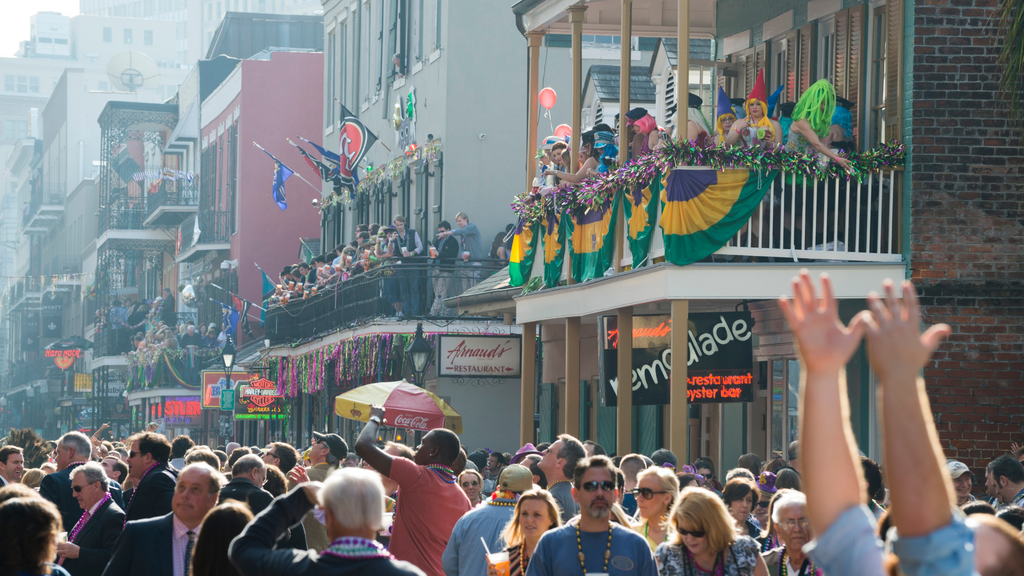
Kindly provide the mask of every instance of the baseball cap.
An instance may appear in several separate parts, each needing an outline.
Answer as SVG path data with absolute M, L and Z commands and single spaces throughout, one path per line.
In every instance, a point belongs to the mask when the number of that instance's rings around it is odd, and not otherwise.
M 521 493 L 533 488 L 533 475 L 531 471 L 524 466 L 517 464 L 513 464 L 505 467 L 498 480 L 498 485 L 502 490 Z
M 954 460 L 950 460 L 947 462 L 947 466 L 950 476 L 954 479 L 958 478 L 965 473 L 970 473 L 969 469 L 966 465 L 959 461 Z
M 348 447 L 346 442 L 338 434 L 326 434 L 317 432 L 313 432 L 313 436 L 315 440 L 324 442 L 328 447 L 332 455 L 340 461 L 345 459 L 348 454 Z

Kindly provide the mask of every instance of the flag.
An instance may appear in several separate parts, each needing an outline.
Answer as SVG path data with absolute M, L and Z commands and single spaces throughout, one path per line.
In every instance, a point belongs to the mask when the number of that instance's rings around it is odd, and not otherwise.
M 306 243 L 300 237 L 300 243 L 303 250 L 304 255 L 303 256 L 303 260 L 307 263 L 311 263 L 315 255 Z
M 680 266 L 701 260 L 719 250 L 743 227 L 757 208 L 777 175 L 775 171 L 760 174 L 746 169 L 728 169 L 720 171 L 708 169 L 704 170 L 672 170 L 660 195 L 663 205 L 660 223 L 663 233 L 666 260 Z
M 544 259 L 544 285 L 550 288 L 557 287 L 561 277 L 564 259 L 566 243 L 565 214 L 552 209 L 547 211 L 541 223 L 544 233 L 543 237 Z
M 330 166 L 314 158 L 301 147 L 296 144 L 289 139 L 288 142 L 292 145 L 296 147 L 303 156 L 308 165 L 315 170 L 320 178 L 324 181 L 332 184 L 334 193 L 339 195 L 344 187 L 338 168 Z
M 267 151 L 260 147 L 275 163 L 274 176 L 272 190 L 272 194 L 275 201 L 282 211 L 286 210 L 287 204 L 284 185 L 286 180 L 295 172 Z
M 338 153 L 333 152 L 309 140 L 302 137 L 298 138 L 314 147 L 322 156 L 326 160 L 330 161 L 336 165 L 340 165 L 341 163 Z
M 621 195 L 617 192 L 613 198 L 597 209 L 591 209 L 585 212 L 581 210 L 570 218 L 564 218 L 567 229 L 567 235 L 571 240 L 569 244 L 573 277 L 578 284 L 601 276 L 612 264 L 612 257 L 616 240 L 614 231 Z
M 248 311 L 251 305 L 250 302 L 234 295 L 232 296 L 235 307 L 239 312 L 240 320 L 244 333 L 255 341 L 255 337 L 252 332 L 248 320 Z
M 654 229 L 661 190 L 664 186 L 663 177 L 661 171 L 657 171 L 646 185 L 641 182 L 634 184 L 634 188 L 626 196 L 623 203 L 625 221 L 627 228 L 627 240 L 632 257 L 632 267 L 636 268 L 641 266 L 648 256 Z
M 527 223 L 525 219 L 521 218 L 517 225 L 513 239 L 509 261 L 510 285 L 515 286 L 522 286 L 530 279 L 539 236 L 538 232 L 539 223 Z
M 261 326 L 265 324 L 267 302 L 272 295 L 276 292 L 276 285 L 266 273 L 256 263 L 256 267 L 260 270 L 262 277 L 262 299 L 263 309 L 260 316 Z
M 353 176 L 359 163 L 370 148 L 377 140 L 376 136 L 371 132 L 343 106 L 344 119 L 340 129 L 339 144 L 339 156 L 342 160 L 339 168 L 342 185 L 354 189 L 355 183 Z
M 218 300 L 210 298 L 210 300 L 218 304 L 222 307 L 222 324 L 227 326 L 225 332 L 232 337 L 233 341 L 237 342 L 236 334 L 236 330 L 239 319 L 239 311 Z

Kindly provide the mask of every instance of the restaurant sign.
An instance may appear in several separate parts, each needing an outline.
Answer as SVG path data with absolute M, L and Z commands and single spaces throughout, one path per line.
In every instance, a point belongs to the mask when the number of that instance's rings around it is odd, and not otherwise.
M 687 337 L 687 401 L 693 403 L 719 403 L 748 402 L 753 401 L 752 318 L 749 312 L 690 313 Z M 670 315 L 638 316 L 633 318 L 633 345 L 631 379 L 634 405 L 659 405 L 670 403 L 669 386 L 672 361 L 671 335 L 672 325 Z M 605 406 L 617 406 L 618 383 L 617 372 L 617 350 L 618 339 L 617 316 L 601 317 L 602 334 L 600 351 L 600 370 L 602 383 L 602 399 Z
M 519 378 L 521 370 L 521 337 L 517 335 L 490 335 L 484 336 L 438 335 L 437 353 L 438 377 L 477 377 L 500 378 Z
M 55 365 L 60 369 L 64 370 L 72 366 L 77 359 L 81 358 L 82 350 L 78 349 L 58 350 L 48 350 L 50 349 L 44 351 L 44 357 L 53 358 Z

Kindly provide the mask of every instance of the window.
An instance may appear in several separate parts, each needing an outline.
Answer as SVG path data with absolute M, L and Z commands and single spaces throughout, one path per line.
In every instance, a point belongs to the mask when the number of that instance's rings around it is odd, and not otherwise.
M 423 12 L 425 0 L 411 0 L 411 6 L 409 11 L 408 42 L 408 51 L 410 56 L 407 60 L 407 64 L 414 64 L 423 60 Z
M 20 93 L 28 93 L 28 76 L 17 76 L 17 86 L 16 91 Z
M 131 29 L 124 29 L 124 43 L 127 44 L 132 44 L 133 38 L 133 34 Z
M 15 140 L 15 121 L 11 120 L 4 120 L 4 140 Z
M 368 102 L 370 90 L 369 85 L 370 62 L 372 50 L 372 46 L 370 29 L 371 13 L 371 6 L 369 2 L 365 2 L 359 12 L 360 18 L 360 29 L 361 46 L 359 55 L 360 75 L 360 83 L 362 87 L 362 102 Z
M 434 50 L 438 50 L 441 48 L 442 26 L 442 4 L 443 0 L 435 0 L 435 18 L 434 41 Z
M 15 76 L 11 75 L 5 75 L 4 80 L 4 90 L 8 92 L 13 92 L 16 90 L 15 85 Z
M 870 109 L 869 132 L 867 146 L 873 147 L 884 141 L 885 128 L 886 68 L 887 36 L 886 6 L 880 6 L 874 10 L 872 18 L 872 37 L 871 50 L 872 64 L 870 76 L 871 87 L 870 94 Z
M 327 68 L 326 80 L 327 92 L 327 96 L 325 99 L 326 111 L 325 118 L 326 126 L 333 126 L 335 119 L 335 111 L 336 107 L 331 97 L 335 95 L 335 65 L 336 43 L 336 30 L 331 30 L 328 35 L 326 64 Z
M 147 30 L 145 31 L 144 32 L 144 44 L 147 45 L 153 45 L 153 31 L 151 30 Z
M 103 27 L 103 42 L 109 43 L 112 42 L 112 28 L 108 27 Z
M 834 84 L 835 80 L 835 19 L 830 17 L 828 19 L 820 21 L 818 29 L 819 33 L 818 60 L 819 66 L 818 75 L 818 79 L 825 79 Z
M 23 121 L 16 121 L 16 137 L 19 139 L 26 138 L 29 136 L 28 125 L 27 121 L 21 120 Z
M 381 91 L 383 78 L 384 46 L 384 5 L 382 0 L 377 1 L 378 9 L 378 13 L 375 19 L 375 34 L 376 38 L 375 47 L 375 56 L 374 61 L 376 77 L 375 90 L 377 92 Z
M 39 93 L 39 77 L 29 77 L 29 93 Z

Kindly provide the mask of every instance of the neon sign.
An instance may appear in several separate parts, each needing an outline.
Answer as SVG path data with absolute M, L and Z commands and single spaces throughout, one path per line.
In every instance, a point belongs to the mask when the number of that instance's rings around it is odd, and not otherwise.
M 68 368 L 73 365 L 75 361 L 81 357 L 82 350 L 78 349 L 71 349 L 67 350 L 45 350 L 44 357 L 53 358 L 55 365 L 63 370 Z

